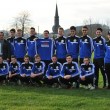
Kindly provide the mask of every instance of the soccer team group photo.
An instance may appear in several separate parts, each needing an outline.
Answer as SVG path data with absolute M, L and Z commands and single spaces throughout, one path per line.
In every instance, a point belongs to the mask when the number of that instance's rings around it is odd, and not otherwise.
M 82 36 L 77 36 L 76 32 L 77 32 L 76 28 L 75 26 L 71 26 L 69 30 L 69 36 L 65 37 L 64 34 L 64 29 L 61 27 L 58 28 L 58 33 L 55 38 L 51 38 L 47 29 L 43 33 L 43 38 L 38 38 L 36 35 L 36 31 L 34 27 L 30 27 L 30 37 L 26 38 L 24 38 L 22 34 L 22 30 L 20 29 L 17 30 L 13 29 L 10 30 L 10 36 L 8 39 L 4 39 L 4 33 L 0 31 L 0 78 L 1 84 L 5 84 L 13 82 L 19 85 L 31 85 L 52 87 L 59 88 L 68 88 L 66 89 L 75 88 L 80 88 L 80 86 L 91 90 L 100 88 L 99 87 L 98 83 L 99 79 L 99 68 L 101 71 L 101 73 L 103 77 L 103 83 L 102 88 L 110 89 L 110 32 L 108 32 L 108 40 L 106 40 L 103 36 L 103 29 L 99 27 L 99 28 L 96 29 L 96 35 L 93 39 L 92 37 L 88 35 L 88 28 L 87 26 L 83 26 L 81 30 L 82 32 Z M 92 59 L 93 56 L 93 61 Z

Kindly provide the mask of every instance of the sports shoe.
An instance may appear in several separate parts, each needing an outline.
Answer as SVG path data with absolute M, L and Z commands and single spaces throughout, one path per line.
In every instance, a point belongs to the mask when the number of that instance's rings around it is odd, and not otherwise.
M 88 89 L 93 90 L 96 88 L 93 86 L 92 86 Z
M 87 89 L 85 90 L 89 89 L 89 86 L 84 86 L 84 89 Z

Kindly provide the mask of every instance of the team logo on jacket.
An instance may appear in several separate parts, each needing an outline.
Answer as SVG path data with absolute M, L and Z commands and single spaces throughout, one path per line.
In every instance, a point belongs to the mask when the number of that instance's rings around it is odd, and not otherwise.
M 74 66 L 73 65 L 69 71 L 72 72 L 74 70 Z
M 14 70 L 17 70 L 17 66 L 15 66 Z
M 59 68 L 60 67 L 56 66 L 56 70 L 59 70 Z
M 91 71 L 91 67 L 89 67 L 88 70 Z
M 74 39 L 74 43 L 75 42 L 78 40 Z
M 31 66 L 29 66 L 28 69 L 31 69 Z
M 70 67 L 73 69 L 71 70 L 74 70 L 74 66 Z
M 56 66 L 56 69 L 58 69 L 58 66 Z
M 23 40 L 21 40 L 21 43 L 23 43 Z
M 61 43 L 64 43 L 64 40 L 61 40 Z
M 15 66 L 15 70 L 16 69 L 19 67 Z
M 87 42 L 87 39 L 85 39 L 84 42 Z
M 34 38 L 33 41 L 36 41 L 37 39 L 38 38 Z
M 102 41 L 100 39 L 99 43 L 102 44 Z
M 39 70 L 41 70 L 41 66 L 39 66 Z
M 49 43 L 47 42 L 43 42 L 41 45 L 41 47 L 49 47 Z
M 3 69 L 5 69 L 5 66 L 3 66 Z
M 40 71 L 42 68 L 40 65 L 38 69 Z

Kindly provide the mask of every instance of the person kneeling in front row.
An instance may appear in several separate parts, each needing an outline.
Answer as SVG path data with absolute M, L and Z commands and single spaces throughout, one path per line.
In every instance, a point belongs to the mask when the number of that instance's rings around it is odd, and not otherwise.
M 22 84 L 25 84 L 29 85 L 30 83 L 30 77 L 32 70 L 33 67 L 33 63 L 31 61 L 30 63 L 29 56 L 27 55 L 24 56 L 24 61 L 21 65 L 21 69 L 20 78 Z
M 60 73 L 62 66 L 63 65 L 56 60 L 58 60 L 56 55 L 53 55 L 52 58 L 52 63 L 50 63 L 46 72 L 46 81 L 47 85 L 54 87 L 59 87 L 58 77 L 59 78 L 60 77 Z
M 72 61 L 72 56 L 71 55 L 67 55 L 66 58 L 66 60 L 67 62 L 63 64 L 63 66 L 61 72 L 61 79 L 60 77 L 59 81 L 63 87 L 70 88 L 71 88 L 74 81 L 76 84 L 76 88 L 79 88 L 79 83 L 78 83 L 80 71 L 77 63 Z
M 9 75 L 8 79 L 9 77 L 9 82 L 19 83 L 17 82 L 19 82 L 20 74 L 20 61 L 19 63 L 14 55 L 12 55 L 11 58 L 11 60 L 9 68 Z
M 43 83 L 43 77 L 45 69 L 45 64 L 42 60 L 41 62 L 41 57 L 39 55 L 35 55 L 35 61 L 34 65 L 32 69 L 31 78 L 32 84 L 35 85 L 41 86 Z
M 88 58 L 84 58 L 84 62 L 85 63 L 81 64 L 81 68 L 80 81 L 79 82 L 83 85 L 85 85 L 85 89 L 91 89 L 89 90 L 95 89 L 94 84 L 94 73 L 95 75 L 94 71 L 95 67 L 94 69 L 94 64 L 92 63 L 90 63 L 90 59 Z

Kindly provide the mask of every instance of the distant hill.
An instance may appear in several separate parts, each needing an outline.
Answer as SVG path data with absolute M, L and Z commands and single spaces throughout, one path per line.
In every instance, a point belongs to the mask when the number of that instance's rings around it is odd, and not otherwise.
M 88 34 L 92 37 L 95 37 L 95 33 L 96 29 L 100 27 L 101 28 L 103 29 L 103 36 L 106 36 L 108 31 L 109 31 L 109 26 L 100 24 L 93 24 L 89 25 L 85 25 L 89 28 L 89 30 Z M 81 36 L 82 35 L 81 32 L 82 34 L 81 30 L 83 26 L 76 26 L 77 31 L 77 35 Z M 68 36 L 69 34 L 69 29 L 66 29 L 64 33 L 65 33 L 65 36 Z

